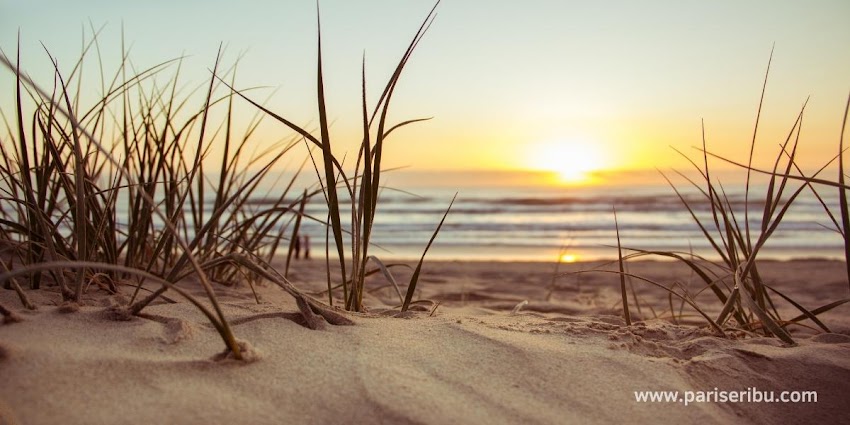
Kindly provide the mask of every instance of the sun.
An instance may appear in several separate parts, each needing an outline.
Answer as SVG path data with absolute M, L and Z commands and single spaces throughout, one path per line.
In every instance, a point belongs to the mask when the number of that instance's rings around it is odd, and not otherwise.
M 567 138 L 539 143 L 534 147 L 530 161 L 534 169 L 556 173 L 561 183 L 576 184 L 589 183 L 592 179 L 593 173 L 602 170 L 606 167 L 606 160 L 600 149 L 599 144 L 584 138 Z
M 566 263 L 574 263 L 578 261 L 578 255 L 569 253 L 565 253 L 560 256 L 560 261 Z

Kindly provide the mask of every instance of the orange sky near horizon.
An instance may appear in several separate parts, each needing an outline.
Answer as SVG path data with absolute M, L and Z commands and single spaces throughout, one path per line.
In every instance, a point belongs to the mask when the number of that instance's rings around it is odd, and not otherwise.
M 710 151 L 745 162 L 771 47 L 776 44 L 759 131 L 756 162 L 771 164 L 804 102 L 810 96 L 801 139 L 800 163 L 812 170 L 836 154 L 843 112 L 850 87 L 850 3 L 842 1 L 795 2 L 791 1 L 713 2 L 673 1 L 572 3 L 555 1 L 505 2 L 443 0 L 434 23 L 406 68 L 391 108 L 392 121 L 423 117 L 434 118 L 398 131 L 386 146 L 386 166 L 419 170 L 525 170 L 550 172 L 549 184 L 588 184 L 617 173 L 689 166 L 674 149 L 698 157 L 703 118 Z M 76 2 L 37 0 L 29 2 L 0 1 L 0 47 L 8 56 L 14 54 L 18 27 L 21 31 L 23 68 L 39 81 L 53 82 L 41 41 L 66 68 L 78 58 L 83 30 L 107 24 L 99 39 L 105 58 L 118 57 L 122 22 L 134 62 L 139 69 L 184 54 L 189 56 L 180 68 L 187 90 L 206 81 L 220 41 L 226 43 L 225 63 L 233 63 L 243 51 L 237 82 L 240 88 L 265 86 L 251 95 L 260 102 L 277 89 L 268 107 L 298 123 L 315 123 L 315 4 L 311 2 L 242 2 L 169 2 L 127 5 L 97 0 Z M 338 0 L 322 0 L 321 9 L 326 87 L 336 149 L 354 154 L 360 135 L 360 64 L 365 53 L 369 101 L 373 103 L 405 47 L 433 3 L 429 1 L 370 0 L 355 3 Z M 258 140 L 275 141 L 288 135 L 281 124 L 265 123 Z M 10 89 L 15 84 L 10 72 L 1 70 L 0 86 Z M 12 111 L 8 95 L 0 103 L 8 117 Z M 243 122 L 253 110 L 243 103 Z

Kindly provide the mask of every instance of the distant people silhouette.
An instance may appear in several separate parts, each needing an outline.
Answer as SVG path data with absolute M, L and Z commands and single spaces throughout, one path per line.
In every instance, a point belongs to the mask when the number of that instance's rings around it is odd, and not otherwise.
M 300 255 L 301 247 L 301 236 L 296 234 L 294 244 L 294 249 L 295 259 L 298 259 Z
M 310 239 L 309 235 L 304 235 L 303 245 L 304 247 L 304 259 L 310 259 Z

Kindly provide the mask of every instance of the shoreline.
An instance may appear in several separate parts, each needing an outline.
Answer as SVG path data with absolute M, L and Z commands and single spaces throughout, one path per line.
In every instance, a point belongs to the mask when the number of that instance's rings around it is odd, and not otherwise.
M 617 259 L 617 247 L 568 248 L 561 251 L 556 247 L 552 248 L 536 247 L 517 250 L 516 246 L 499 247 L 496 254 L 482 253 L 481 247 L 474 249 L 470 248 L 440 245 L 439 236 L 425 258 L 426 262 L 461 261 L 510 263 L 515 262 L 556 262 L 560 255 L 567 254 L 573 256 L 576 262 L 597 262 Z M 842 250 L 830 247 L 821 249 L 782 248 L 778 249 L 766 247 L 758 255 L 758 261 L 832 260 L 844 261 Z M 424 246 L 411 246 L 401 250 L 392 252 L 376 249 L 371 252 L 382 260 L 393 261 L 419 261 Z M 694 255 L 701 255 L 712 262 L 721 260 L 714 251 L 704 250 L 700 252 L 694 252 Z M 685 251 L 678 251 L 664 248 L 645 250 L 667 251 L 690 255 Z M 623 256 L 637 251 L 623 245 Z M 669 261 L 666 257 L 654 256 L 654 260 Z
M 455 263 L 492 264 L 529 264 L 552 265 L 558 264 L 557 260 L 496 258 L 448 259 L 439 258 L 431 260 L 428 254 L 423 265 L 423 268 L 431 264 Z M 815 256 L 800 256 L 798 257 L 778 258 L 770 257 L 757 259 L 758 263 L 824 262 L 844 262 L 843 257 Z M 618 262 L 617 256 L 603 257 L 584 258 L 574 261 L 561 261 L 560 265 L 573 265 L 577 266 L 604 263 Z M 657 262 L 662 263 L 674 263 L 679 260 L 659 256 L 649 259 L 636 259 L 628 260 L 627 263 Z M 414 258 L 406 257 L 386 257 L 386 261 L 414 264 L 419 261 L 419 257 Z M 307 261 L 324 263 L 324 259 L 312 258 Z M 719 259 L 709 259 L 709 261 L 714 262 Z M 297 261 L 304 261 L 302 258 Z

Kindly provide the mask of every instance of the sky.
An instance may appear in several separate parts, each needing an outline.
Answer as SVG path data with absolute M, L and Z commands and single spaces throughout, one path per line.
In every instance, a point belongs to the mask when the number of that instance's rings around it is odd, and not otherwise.
M 755 156 L 772 160 L 808 96 L 800 153 L 801 163 L 810 169 L 821 165 L 837 152 L 842 118 L 850 86 L 850 1 L 522 1 L 445 0 L 437 7 L 437 16 L 405 70 L 391 106 L 391 119 L 433 118 L 395 133 L 384 154 L 388 165 L 418 170 L 506 170 L 561 171 L 563 182 L 610 174 L 687 166 L 675 149 L 698 157 L 703 119 L 709 150 L 731 159 L 746 160 L 768 59 L 775 45 Z M 188 88 L 205 84 L 220 44 L 225 44 L 224 63 L 233 63 L 239 56 L 237 87 L 263 87 L 250 93 L 259 101 L 270 95 L 269 108 L 305 126 L 316 120 L 316 3 L 312 1 L 106 1 L 0 0 L 0 46 L 7 55 L 14 54 L 20 30 L 23 68 L 40 81 L 52 82 L 51 70 L 41 42 L 63 67 L 71 67 L 79 55 L 83 38 L 91 36 L 91 26 L 102 29 L 99 39 L 107 69 L 120 58 L 122 32 L 132 60 L 139 69 L 185 55 L 180 75 Z M 360 138 L 360 68 L 365 55 L 369 101 L 373 103 L 433 2 L 416 0 L 324 0 L 320 2 L 325 81 L 336 149 L 353 151 Z M 263 127 L 263 140 L 277 140 L 287 134 L 284 127 L 269 123 Z M 10 89 L 15 84 L 9 71 L 0 71 L 0 86 Z M 0 106 L 8 111 L 10 99 L 3 97 Z M 245 104 L 245 118 L 254 112 Z

